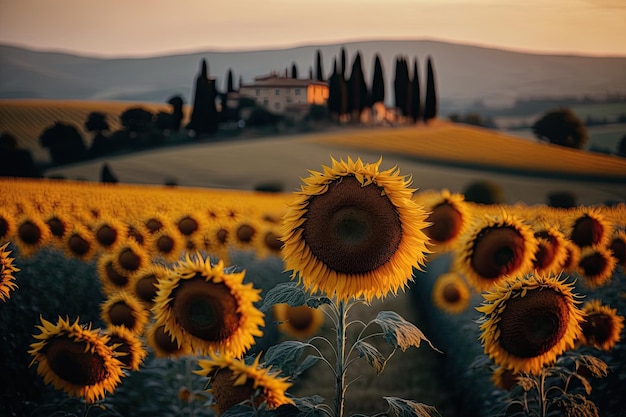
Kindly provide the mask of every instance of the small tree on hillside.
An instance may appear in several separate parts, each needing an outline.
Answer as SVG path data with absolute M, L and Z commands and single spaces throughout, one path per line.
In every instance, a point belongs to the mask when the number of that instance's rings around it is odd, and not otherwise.
M 541 140 L 546 140 L 554 144 L 571 148 L 582 149 L 588 140 L 588 133 L 582 121 L 568 108 L 558 108 L 547 112 L 533 124 L 532 129 L 535 136 Z
M 89 151 L 92 156 L 100 156 L 112 152 L 114 149 L 114 145 L 111 139 L 102 133 L 110 129 L 108 122 L 106 118 L 106 114 L 99 112 L 90 112 L 84 124 L 85 129 L 89 132 L 94 132 L 95 134 L 91 145 Z
M 182 97 L 178 95 L 170 97 L 167 101 L 167 103 L 172 106 L 172 123 L 171 130 L 174 132 L 179 132 L 182 124 L 182 120 L 184 116 L 183 109 L 184 105 L 184 101 Z
M 85 157 L 86 150 L 86 146 L 82 136 L 75 125 L 57 121 L 53 125 L 48 127 L 44 130 L 39 138 L 40 144 L 43 148 L 48 148 L 53 163 L 60 164 L 79 161 Z
M 427 59 L 427 72 L 426 89 L 425 98 L 423 119 L 425 123 L 431 120 L 436 118 L 438 113 L 438 109 L 436 88 L 435 73 L 431 57 L 429 56 Z
M 214 80 L 210 80 L 208 76 L 208 68 L 205 58 L 201 62 L 201 68 L 200 72 L 196 78 L 193 108 L 189 124 L 187 125 L 187 129 L 192 130 L 198 135 L 207 134 L 213 134 L 217 130 L 218 118 L 215 101 L 216 97 L 216 90 Z

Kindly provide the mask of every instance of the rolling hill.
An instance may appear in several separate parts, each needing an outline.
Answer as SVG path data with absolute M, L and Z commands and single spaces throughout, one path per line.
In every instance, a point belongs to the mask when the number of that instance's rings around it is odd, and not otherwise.
M 340 56 L 341 48 L 345 46 L 349 67 L 358 50 L 361 54 L 366 79 L 370 79 L 375 53 L 381 54 L 386 82 L 386 98 L 390 104 L 393 99 L 392 82 L 395 58 L 402 55 L 412 60 L 417 57 L 421 77 L 425 77 L 425 62 L 428 55 L 433 57 L 442 112 L 461 109 L 479 99 L 497 105 L 510 103 L 517 98 L 544 96 L 568 96 L 603 95 L 609 93 L 626 93 L 626 57 L 559 56 L 532 54 L 428 40 L 393 41 L 365 41 L 340 44 L 310 45 L 286 49 L 222 52 L 202 51 L 195 53 L 144 58 L 105 59 L 54 52 L 28 50 L 7 45 L 0 46 L 0 98 L 27 98 L 149 101 L 162 103 L 172 94 L 182 94 L 189 102 L 192 96 L 192 86 L 202 58 L 207 59 L 210 74 L 217 79 L 218 87 L 222 86 L 229 68 L 233 70 L 236 81 L 240 77 L 245 82 L 251 82 L 254 77 L 274 71 L 282 72 L 296 62 L 301 76 L 307 76 L 310 68 L 314 66 L 315 52 L 320 49 L 327 77 L 335 59 Z

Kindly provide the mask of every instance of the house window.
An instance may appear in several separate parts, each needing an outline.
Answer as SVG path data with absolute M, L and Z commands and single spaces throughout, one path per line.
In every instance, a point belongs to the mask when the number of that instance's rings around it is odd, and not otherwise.
M 277 102 L 275 104 L 274 102 L 274 107 L 276 110 L 280 110 L 280 104 L 281 103 Z
M 269 101 L 266 97 L 263 101 L 263 105 L 266 107 L 269 105 Z
M 260 94 L 260 90 L 258 87 L 256 90 L 256 96 L 259 96 Z
M 296 88 L 295 91 L 295 95 L 300 95 L 301 93 L 301 92 L 299 88 Z
M 278 96 L 280 95 L 280 89 L 276 89 L 275 91 L 275 95 Z

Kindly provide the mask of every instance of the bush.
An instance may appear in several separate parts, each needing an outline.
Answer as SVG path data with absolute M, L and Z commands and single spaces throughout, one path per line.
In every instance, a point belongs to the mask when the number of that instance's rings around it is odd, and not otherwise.
M 499 204 L 504 203 L 503 191 L 498 184 L 485 180 L 479 180 L 466 186 L 463 192 L 466 201 L 481 204 Z

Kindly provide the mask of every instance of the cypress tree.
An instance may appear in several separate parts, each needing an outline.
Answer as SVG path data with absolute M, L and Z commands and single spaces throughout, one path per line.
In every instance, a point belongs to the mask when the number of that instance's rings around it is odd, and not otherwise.
M 291 72 L 291 78 L 293 79 L 297 79 L 298 77 L 298 72 L 297 67 L 295 62 L 292 63 Z
M 379 55 L 376 53 L 375 58 L 373 75 L 371 91 L 371 105 L 378 102 L 384 102 L 385 94 L 384 78 L 382 66 Z
M 395 107 L 399 110 L 401 114 L 406 116 L 407 103 L 409 88 L 409 79 L 407 61 L 403 56 L 396 59 L 394 84 L 395 102 Z
M 317 81 L 324 81 L 324 76 L 323 71 L 322 60 L 321 51 L 318 49 L 316 52 L 316 72 L 315 76 Z
M 365 81 L 362 66 L 361 54 L 358 51 L 353 62 L 350 78 L 348 82 L 348 110 L 353 116 L 355 122 L 359 121 L 361 112 L 363 111 L 367 104 L 367 98 L 368 94 L 367 85 Z
M 341 50 L 341 61 L 340 74 L 343 79 L 346 80 L 346 51 L 344 47 L 342 47 Z
M 328 81 L 329 91 L 328 103 L 328 107 L 329 115 L 333 118 L 338 120 L 340 111 L 341 93 L 338 79 L 339 77 L 337 65 L 337 59 L 335 58 L 333 62 L 333 71 Z
M 214 133 L 217 129 L 217 112 L 215 104 L 216 93 L 214 81 L 208 79 L 208 67 L 205 59 L 202 59 L 200 73 L 196 79 L 195 87 L 193 108 L 189 124 L 187 125 L 187 129 L 195 131 L 197 135 Z
M 229 68 L 227 75 L 227 93 L 230 93 L 235 91 L 233 85 L 233 74 L 231 69 Z
M 418 69 L 418 61 L 416 56 L 413 63 L 413 74 L 411 82 L 411 116 L 414 122 L 420 121 L 421 111 L 420 86 L 419 80 Z
M 432 119 L 436 118 L 438 110 L 437 105 L 436 85 L 433 64 L 430 55 L 427 60 L 427 72 L 426 89 L 425 98 L 423 119 L 425 123 L 426 123 Z

